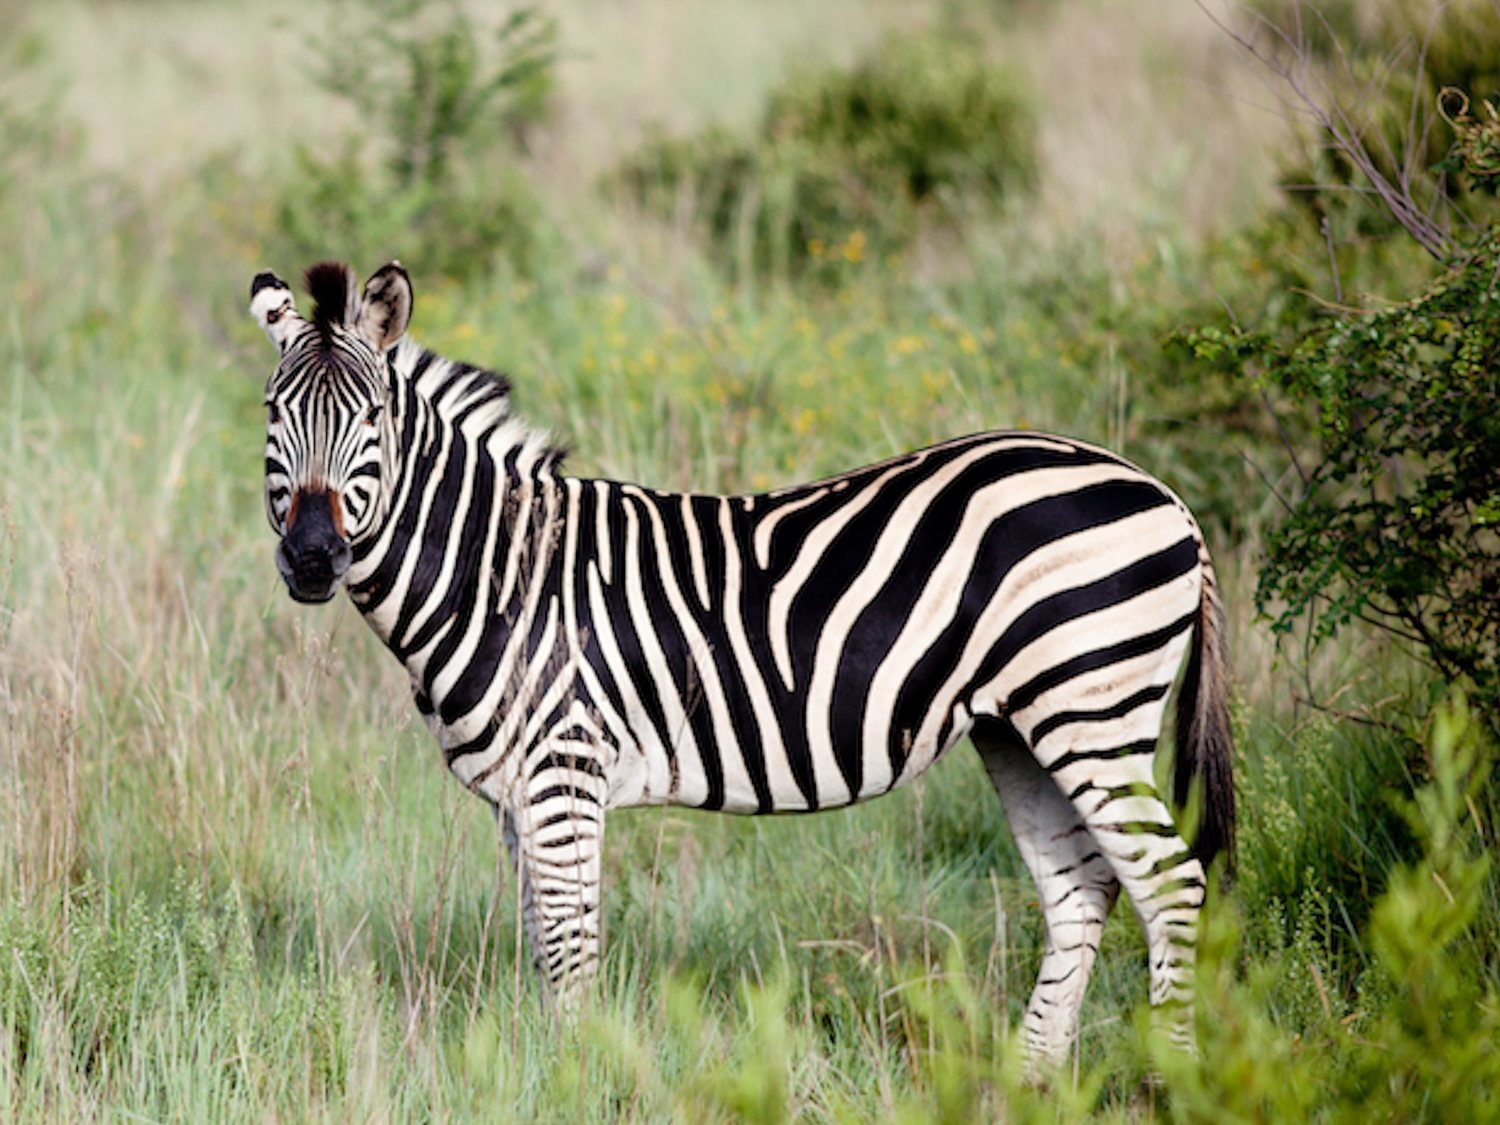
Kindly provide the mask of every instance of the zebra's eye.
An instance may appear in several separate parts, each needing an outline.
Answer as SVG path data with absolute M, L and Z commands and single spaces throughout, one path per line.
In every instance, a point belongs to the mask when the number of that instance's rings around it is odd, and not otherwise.
M 375 404 L 368 408 L 364 415 L 362 420 L 365 425 L 372 427 L 376 425 L 381 414 L 382 408 L 381 404 Z
M 265 404 L 267 408 L 269 424 L 274 425 L 278 424 L 281 420 L 281 413 L 277 404 L 273 401 L 267 400 Z

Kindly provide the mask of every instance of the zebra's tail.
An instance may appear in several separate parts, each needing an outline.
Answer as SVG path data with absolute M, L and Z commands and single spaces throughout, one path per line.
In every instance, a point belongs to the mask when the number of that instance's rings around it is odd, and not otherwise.
M 1211 561 L 1199 531 L 1198 536 L 1202 582 L 1199 611 L 1183 685 L 1177 700 L 1174 799 L 1183 808 L 1198 785 L 1200 816 L 1191 850 L 1206 868 L 1221 851 L 1226 857 L 1226 874 L 1233 874 L 1236 812 L 1233 773 L 1233 744 L 1228 709 L 1228 682 L 1225 643 L 1225 615 Z

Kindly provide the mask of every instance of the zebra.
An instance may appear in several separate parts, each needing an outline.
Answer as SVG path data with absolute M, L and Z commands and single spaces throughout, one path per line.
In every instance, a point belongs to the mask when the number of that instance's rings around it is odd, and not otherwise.
M 1085 987 L 1106 919 L 1123 888 L 1146 934 L 1150 1000 L 1172 1043 L 1191 1053 L 1194 948 L 1209 863 L 1222 852 L 1231 863 L 1235 815 L 1223 605 L 1202 531 L 1184 504 L 1164 485 L 1112 453 L 1075 440 L 1029 431 L 975 433 L 820 481 L 755 495 L 697 495 L 565 474 L 560 449 L 514 414 L 506 377 L 434 354 L 409 339 L 413 285 L 398 261 L 379 268 L 360 290 L 349 266 L 325 261 L 305 272 L 313 317 L 299 316 L 290 286 L 270 271 L 253 278 L 250 310 L 280 353 L 266 386 L 265 498 L 279 573 L 296 602 L 328 602 L 340 587 L 409 674 L 415 701 L 455 777 L 494 808 L 516 872 L 523 928 L 551 1005 L 573 1012 L 600 966 L 601 848 L 606 809 L 667 804 L 745 814 L 810 812 L 862 802 L 913 780 L 967 735 L 978 751 L 1039 894 L 1046 945 L 1023 1023 L 1025 1051 L 1036 1069 L 1056 1068 L 1074 1045 Z M 1171 689 L 1186 658 L 1176 709 L 1175 805 L 1198 798 L 1194 842 L 1183 841 L 1152 769 Z

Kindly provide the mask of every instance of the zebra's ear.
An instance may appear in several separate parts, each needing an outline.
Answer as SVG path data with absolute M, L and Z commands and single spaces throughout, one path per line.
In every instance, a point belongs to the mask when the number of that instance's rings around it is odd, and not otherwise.
M 409 325 L 413 302 L 413 291 L 407 271 L 397 261 L 392 261 L 375 272 L 366 283 L 360 312 L 359 323 L 361 331 L 377 350 L 383 352 L 398 343 L 405 334 Z
M 250 312 L 278 349 L 284 350 L 298 320 L 292 290 L 280 277 L 268 270 L 255 275 L 250 288 Z

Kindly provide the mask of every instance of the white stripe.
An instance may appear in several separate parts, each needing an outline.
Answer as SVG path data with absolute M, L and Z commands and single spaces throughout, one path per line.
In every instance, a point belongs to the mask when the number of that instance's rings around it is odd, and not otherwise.
M 608 523 L 608 509 L 610 498 L 610 485 L 603 481 L 594 481 L 593 486 L 596 518 L 595 523 L 596 560 L 602 581 L 606 584 L 612 583 L 614 545 L 609 538 Z
M 694 517 L 691 495 L 682 495 L 681 500 L 683 526 L 688 542 L 690 562 L 695 586 L 700 604 L 704 610 L 712 609 L 704 553 L 699 526 Z M 666 553 L 663 549 L 662 555 L 666 558 Z
M 825 498 L 830 492 L 831 488 L 823 487 L 813 489 L 801 499 L 789 502 L 766 515 L 757 526 L 754 533 L 754 548 L 756 563 L 763 571 L 770 566 L 770 546 L 772 537 L 777 526 L 787 517 Z

